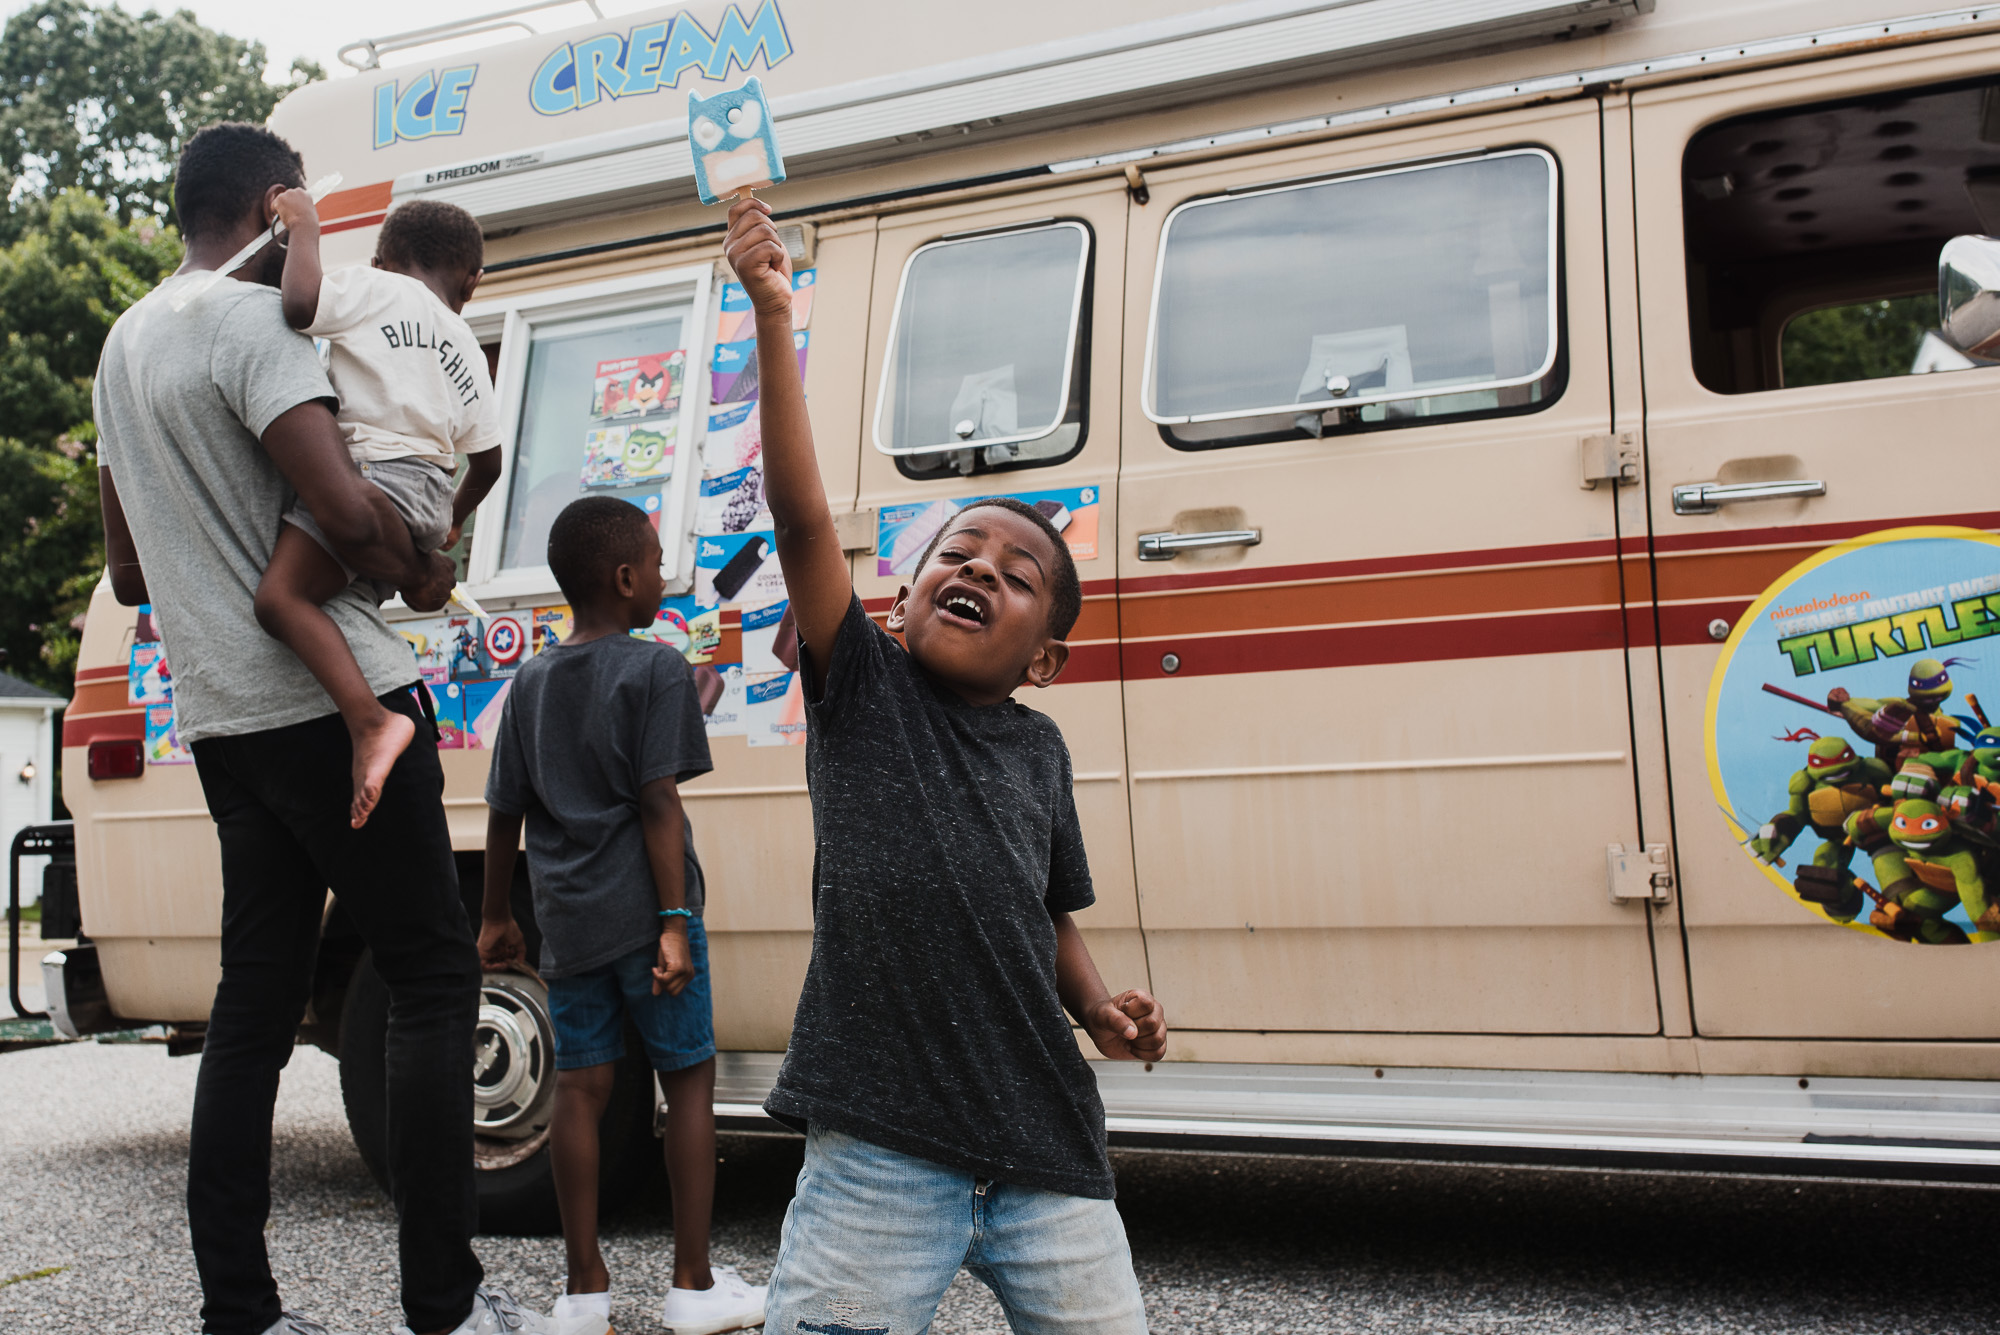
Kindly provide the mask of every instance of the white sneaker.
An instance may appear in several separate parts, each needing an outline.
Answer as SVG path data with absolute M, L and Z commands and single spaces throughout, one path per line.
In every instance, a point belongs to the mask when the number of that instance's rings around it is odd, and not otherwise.
M 551 1315 L 565 1329 L 580 1325 L 594 1318 L 602 1318 L 608 1332 L 611 1309 L 611 1294 L 607 1291 L 581 1294 L 563 1294 L 556 1299 Z
M 672 1287 L 663 1305 L 663 1322 L 673 1335 L 716 1335 L 763 1324 L 767 1286 L 748 1285 L 731 1266 L 712 1266 L 713 1286 L 705 1291 Z
M 522 1306 L 503 1289 L 481 1286 L 476 1290 L 472 1312 L 449 1335 L 609 1335 L 609 1323 L 606 1316 L 594 1313 L 561 1318 L 546 1316 Z M 408 1326 L 398 1326 L 395 1335 L 413 1335 Z

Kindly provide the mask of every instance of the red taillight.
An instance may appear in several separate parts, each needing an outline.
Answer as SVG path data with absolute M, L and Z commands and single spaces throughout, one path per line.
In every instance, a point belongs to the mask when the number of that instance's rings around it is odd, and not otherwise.
M 93 780 L 128 779 L 141 777 L 144 767 L 144 743 L 138 739 L 96 741 L 90 744 L 87 754 L 88 777 Z

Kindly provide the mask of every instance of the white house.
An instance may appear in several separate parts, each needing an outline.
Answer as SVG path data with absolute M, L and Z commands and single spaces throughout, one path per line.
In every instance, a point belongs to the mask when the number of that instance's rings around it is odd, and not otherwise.
M 55 711 L 66 703 L 62 697 L 0 671 L 0 854 L 10 847 L 17 832 L 24 826 L 50 821 L 54 786 Z M 30 902 L 39 896 L 41 858 L 37 858 L 23 870 L 23 902 Z M 4 881 L 0 881 L 0 896 L 5 894 Z

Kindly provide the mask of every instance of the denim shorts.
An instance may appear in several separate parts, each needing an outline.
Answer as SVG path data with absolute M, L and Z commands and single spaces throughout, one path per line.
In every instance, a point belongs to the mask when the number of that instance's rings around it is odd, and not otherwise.
M 687 920 L 687 932 L 695 974 L 678 996 L 652 994 L 652 968 L 657 958 L 657 948 L 651 945 L 589 970 L 548 982 L 558 1070 L 579 1069 L 617 1061 L 625 1055 L 624 1016 L 631 1016 L 653 1070 L 669 1073 L 701 1062 L 715 1055 L 707 944 L 700 917 Z
M 942 1296 L 962 1267 L 996 1292 L 1015 1335 L 1146 1335 L 1146 1319 L 1121 1218 L 1113 1201 L 1069 1196 L 1036 1188 L 976 1179 L 972 1176 L 815 1125 L 809 1131 L 795 1196 L 787 1211 L 766 1301 L 765 1335 L 883 1332 L 900 1335 L 929 1331 Z

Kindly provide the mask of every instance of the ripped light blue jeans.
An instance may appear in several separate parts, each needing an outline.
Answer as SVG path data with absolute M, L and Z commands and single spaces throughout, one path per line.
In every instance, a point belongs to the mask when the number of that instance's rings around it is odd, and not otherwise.
M 1113 1203 L 987 1180 L 816 1127 L 808 1133 L 805 1160 L 786 1219 L 767 1297 L 765 1335 L 923 1335 L 932 1323 L 939 1301 L 962 1265 L 994 1291 L 1016 1335 L 1146 1335 L 1145 1317 L 1123 1225 Z

